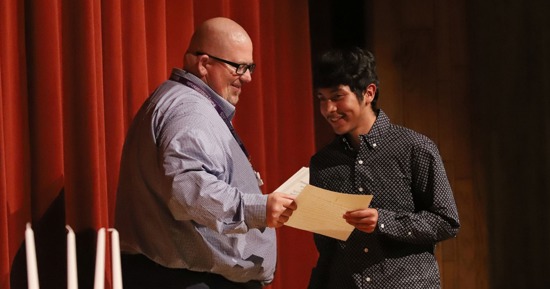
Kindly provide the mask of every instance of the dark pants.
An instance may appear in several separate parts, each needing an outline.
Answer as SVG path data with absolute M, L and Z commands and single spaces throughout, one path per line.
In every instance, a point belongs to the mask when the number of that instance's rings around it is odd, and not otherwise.
M 136 255 L 122 254 L 121 259 L 121 263 L 123 278 L 123 285 L 124 289 L 261 289 L 263 285 L 258 281 L 252 281 L 245 283 L 239 283 L 228 280 L 220 275 L 204 272 L 197 272 L 184 269 L 175 269 L 167 268 L 157 264 L 146 257 L 142 255 Z

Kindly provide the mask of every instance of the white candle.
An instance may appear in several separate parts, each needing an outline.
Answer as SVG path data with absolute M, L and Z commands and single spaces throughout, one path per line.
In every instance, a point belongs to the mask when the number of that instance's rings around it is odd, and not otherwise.
M 105 229 L 101 228 L 98 232 L 97 240 L 96 255 L 95 272 L 94 285 L 94 289 L 103 289 L 104 287 L 105 260 Z
M 67 289 L 78 289 L 77 268 L 76 249 L 76 245 L 75 236 L 74 232 L 70 226 L 66 225 L 67 232 Z
M 31 227 L 31 223 L 27 223 L 26 228 L 25 235 L 26 251 L 27 271 L 28 285 L 28 289 L 39 289 L 39 282 L 37 265 L 35 245 L 34 238 L 34 233 Z
M 113 289 L 122 289 L 122 278 L 121 269 L 120 250 L 119 235 L 117 230 L 113 228 L 109 229 L 111 233 L 111 245 L 112 265 L 113 285 Z

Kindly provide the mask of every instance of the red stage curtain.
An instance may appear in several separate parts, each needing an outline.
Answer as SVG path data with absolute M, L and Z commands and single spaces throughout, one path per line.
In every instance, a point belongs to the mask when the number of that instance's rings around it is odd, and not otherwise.
M 31 221 L 36 234 L 41 288 L 58 288 L 65 285 L 65 223 L 77 232 L 80 283 L 82 288 L 91 288 L 95 250 L 95 232 L 102 227 L 112 227 L 113 221 L 120 155 L 126 131 L 133 116 L 143 101 L 156 86 L 166 79 L 172 67 L 181 67 L 184 52 L 195 25 L 211 17 L 222 16 L 230 17 L 244 26 L 254 42 L 254 57 L 258 65 L 251 84 L 244 88 L 234 124 L 251 152 L 253 165 L 262 172 L 265 181 L 264 192 L 270 192 L 302 166 L 307 166 L 314 149 L 313 107 L 311 86 L 308 5 L 306 0 L 259 1 L 255 0 L 39 0 L 35 1 L 1 0 L 0 8 L 0 287 L 6 289 L 25 288 L 24 236 L 25 224 Z M 278 229 L 279 262 L 273 289 L 305 288 L 316 256 L 311 234 L 288 228 Z M 107 271 L 107 287 L 112 282 Z

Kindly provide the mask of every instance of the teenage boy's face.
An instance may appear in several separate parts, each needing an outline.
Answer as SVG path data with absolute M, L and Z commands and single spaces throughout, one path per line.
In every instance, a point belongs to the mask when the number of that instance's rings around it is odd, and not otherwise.
M 366 128 L 367 123 L 365 120 L 369 108 L 364 98 L 362 102 L 360 102 L 355 93 L 350 90 L 349 86 L 345 85 L 338 85 L 340 86 L 329 88 L 319 88 L 317 91 L 317 96 L 320 102 L 320 112 L 332 127 L 335 133 L 339 135 L 349 134 L 356 135 L 366 133 L 370 127 Z

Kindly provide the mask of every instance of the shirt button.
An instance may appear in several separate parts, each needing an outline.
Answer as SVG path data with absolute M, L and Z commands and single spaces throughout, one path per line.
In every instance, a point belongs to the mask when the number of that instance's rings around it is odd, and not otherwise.
M 373 148 L 376 148 L 378 146 L 376 145 L 378 144 L 374 143 L 372 144 Z
M 368 248 L 364 248 L 363 252 L 364 250 L 364 253 L 368 253 L 369 249 Z
M 380 224 L 380 228 L 384 229 L 383 228 L 386 226 L 384 224 Z
M 361 187 L 359 187 L 358 190 L 359 192 L 363 192 L 363 188 Z
M 359 165 L 360 164 L 363 164 L 363 160 L 358 160 Z
M 409 237 L 411 234 L 412 236 L 412 232 L 408 232 Z
M 368 283 L 369 281 L 370 283 L 371 279 L 370 277 L 366 277 L 365 279 Z

